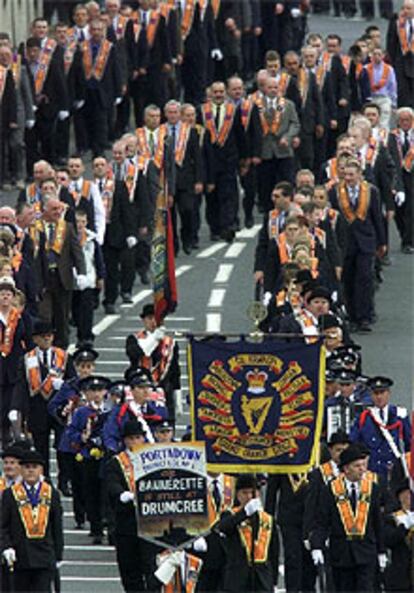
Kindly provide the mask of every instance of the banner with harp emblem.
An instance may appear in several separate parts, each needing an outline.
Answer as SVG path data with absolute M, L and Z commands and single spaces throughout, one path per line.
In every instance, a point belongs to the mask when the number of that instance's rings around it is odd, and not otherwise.
M 213 338 L 207 341 L 191 340 L 188 347 L 188 358 L 193 440 L 205 441 L 209 471 L 245 473 L 249 472 L 288 473 L 306 472 L 317 460 L 320 437 L 322 427 L 325 366 L 325 352 L 321 342 L 314 344 L 286 344 L 272 340 L 255 343 L 246 341 L 228 342 Z

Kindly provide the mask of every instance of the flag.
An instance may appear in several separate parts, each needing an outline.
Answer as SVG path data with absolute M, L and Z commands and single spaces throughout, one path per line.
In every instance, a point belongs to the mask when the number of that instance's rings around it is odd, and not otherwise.
M 224 342 L 218 339 L 206 341 L 191 340 L 188 347 L 188 358 L 193 440 L 205 441 L 208 467 L 211 471 L 229 473 L 261 472 L 276 473 L 298 473 L 305 472 L 318 461 L 320 436 L 322 427 L 324 406 L 325 352 L 321 342 L 310 345 L 302 344 L 286 344 L 269 339 L 261 343 L 250 343 L 246 341 Z

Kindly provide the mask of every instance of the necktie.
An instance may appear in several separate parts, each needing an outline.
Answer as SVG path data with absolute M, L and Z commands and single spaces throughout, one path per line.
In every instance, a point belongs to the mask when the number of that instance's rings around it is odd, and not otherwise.
M 48 360 L 47 351 L 43 351 L 43 365 L 46 367 L 48 367 Z
M 382 422 L 384 422 L 385 418 L 385 415 L 384 410 L 382 407 L 380 410 L 380 417 Z
M 32 500 L 33 501 L 35 497 L 36 493 L 35 487 L 34 486 L 30 486 L 29 489 L 29 493 Z
M 155 150 L 154 133 L 155 132 L 151 131 L 149 133 L 149 146 L 151 154 L 153 157 Z
M 49 223 L 48 230 L 48 239 L 49 245 L 50 247 L 53 243 L 54 239 L 54 225 L 53 223 Z
M 101 180 L 103 179 L 99 180 L 99 190 L 101 194 L 103 190 L 103 180 Z
M 174 126 L 172 126 L 171 131 L 172 144 L 172 148 L 175 149 L 176 141 L 176 127 Z
M 409 23 L 408 32 L 408 39 L 410 45 L 412 42 L 414 33 L 413 20 L 411 19 Z
M 353 511 L 355 512 L 357 504 L 357 498 L 356 487 L 354 483 L 352 483 L 351 486 L 350 500 Z
M 219 130 L 220 126 L 221 105 L 221 104 L 218 105 L 216 105 L 216 109 L 215 124 L 216 130 Z
M 147 24 L 147 16 L 146 12 L 142 12 L 142 27 L 144 27 L 145 28 Z
M 213 483 L 212 494 L 215 505 L 217 510 L 219 511 L 221 506 L 221 495 L 220 490 L 218 484 L 218 480 L 214 478 Z
M 402 150 L 404 156 L 406 155 L 410 148 L 409 131 L 404 131 L 404 141 L 403 145 Z
M 82 43 L 85 39 L 85 35 L 83 29 L 81 29 L 80 32 L 79 37 L 79 41 Z

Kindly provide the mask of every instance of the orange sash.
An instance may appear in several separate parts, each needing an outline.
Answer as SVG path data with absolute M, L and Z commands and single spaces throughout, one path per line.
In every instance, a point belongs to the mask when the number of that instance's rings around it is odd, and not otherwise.
M 265 112 L 263 111 L 260 112 L 260 117 L 263 134 L 265 137 L 270 133 L 276 135 L 280 128 L 282 118 L 286 104 L 285 99 L 282 97 L 277 100 L 277 105 L 270 127 L 268 121 L 265 116 Z
M 336 477 L 334 471 L 333 467 L 330 461 L 329 461 L 319 466 L 319 468 L 320 472 L 325 483 L 326 484 L 330 483 Z
M 147 41 L 149 48 L 151 49 L 154 43 L 160 17 L 160 13 L 159 10 L 151 10 L 150 15 L 149 22 L 146 29 Z
M 318 341 L 317 333 L 318 335 L 318 329 L 315 325 L 313 320 L 304 308 L 295 316 L 296 321 L 298 322 L 301 327 L 302 332 L 306 328 L 313 328 L 314 330 L 315 336 L 306 336 L 304 341 L 308 344 L 312 344 Z
M 406 21 L 404 18 L 400 18 L 397 24 L 398 30 L 398 34 L 402 53 L 405 54 L 410 53 L 408 52 L 414 53 L 414 35 L 411 41 L 411 45 L 409 45 L 407 34 L 406 25 Z
M 326 69 L 324 64 L 323 63 L 316 67 L 316 70 L 315 75 L 317 83 L 320 89 L 322 90 L 325 81 Z
M 157 144 L 155 150 L 154 156 L 152 156 L 146 137 L 145 128 L 137 128 L 136 133 L 138 140 L 138 150 L 142 157 L 144 157 L 145 161 L 152 158 L 154 163 L 159 170 L 162 167 L 164 158 L 164 153 L 165 139 L 167 135 L 167 131 L 166 126 L 160 126 L 158 129 L 158 137 Z
M 21 316 L 21 312 L 16 308 L 12 307 L 8 315 L 7 324 L 0 336 L 1 337 L 0 344 L 0 355 L 4 357 L 8 356 L 11 352 L 13 348 L 14 342 L 14 338 L 17 327 Z
M 162 593 L 194 593 L 197 583 L 199 574 L 202 567 L 203 561 L 197 557 L 192 555 L 193 554 L 185 553 L 185 575 L 184 584 L 181 574 L 181 567 L 178 567 L 171 581 L 161 588 Z
M 285 232 L 281 232 L 278 238 L 279 255 L 280 263 L 283 265 L 289 262 L 290 260 L 289 252 Z
M 34 349 L 26 354 L 24 358 L 25 362 L 26 377 L 29 389 L 30 396 L 32 397 L 39 393 L 44 399 L 48 400 L 54 390 L 52 380 L 57 377 L 62 378 L 65 370 L 67 359 L 67 354 L 63 349 L 56 347 L 52 347 L 52 365 L 45 379 L 42 382 L 40 366 L 36 350 Z
M 338 197 L 339 205 L 344 216 L 348 223 L 352 223 L 357 219 L 364 221 L 366 218 L 370 201 L 370 187 L 368 181 L 363 181 L 360 185 L 359 199 L 356 211 L 354 211 L 350 203 L 345 182 L 341 182 L 338 189 Z
M 52 497 L 52 488 L 47 482 L 43 481 L 40 488 L 39 499 L 39 504 L 33 508 L 25 490 L 23 485 L 19 483 L 14 484 L 11 489 L 16 502 L 20 518 L 24 526 L 26 537 L 29 539 L 43 539 L 46 534 Z
M 126 28 L 129 18 L 123 15 L 119 15 L 116 29 L 115 30 L 116 39 L 119 40 L 123 38 L 124 38 Z
M 250 95 L 250 98 L 253 102 L 259 109 L 263 109 L 264 105 L 263 101 L 264 99 L 263 95 L 262 94 L 258 89 L 257 91 Z
M 181 35 L 183 40 L 185 40 L 190 32 L 193 22 L 196 4 L 196 0 L 186 0 L 182 17 L 181 24 Z
M 348 540 L 359 539 L 363 538 L 365 535 L 370 506 L 373 480 L 368 480 L 364 477 L 360 483 L 360 493 L 356 508 L 355 515 L 348 497 L 343 476 L 341 475 L 332 481 L 330 485 L 332 490 L 343 527 Z
M 143 356 L 140 360 L 140 366 L 142 366 L 150 371 L 155 383 L 159 383 L 164 378 L 170 367 L 173 356 L 175 343 L 173 338 L 169 336 L 165 336 L 159 343 L 157 350 L 160 355 L 155 365 L 153 366 L 151 356 Z M 145 338 L 147 334 L 145 331 L 140 331 L 135 334 L 138 341 Z
M 7 80 L 8 70 L 7 68 L 1 65 L 0 66 L 0 101 L 1 103 L 2 99 L 6 85 Z
M 414 158 L 414 145 L 412 145 L 406 154 L 403 160 L 403 168 L 409 173 L 411 172 L 413 168 Z
M 15 83 L 16 87 L 18 86 L 20 82 L 21 70 L 21 64 L 22 58 L 20 54 L 16 53 L 15 53 L 12 60 L 11 69 Z
M 387 63 L 383 62 L 383 71 L 380 81 L 374 84 L 374 70 L 373 65 L 374 64 L 370 63 L 365 67 L 367 71 L 370 83 L 370 87 L 372 92 L 377 92 L 385 86 L 388 80 L 391 71 L 391 67 Z
M 47 76 L 53 54 L 56 47 L 58 43 L 53 39 L 47 39 L 44 47 L 41 52 L 38 67 L 34 79 L 35 97 L 39 96 L 42 92 Z
M 181 122 L 180 129 L 178 136 L 176 139 L 175 148 L 174 155 L 175 153 L 175 161 L 176 165 L 181 167 L 183 163 L 185 157 L 187 145 L 191 131 L 191 128 L 189 124 Z M 165 129 L 165 137 L 168 136 L 168 128 L 167 124 L 163 124 L 159 127 Z
M 98 81 L 102 79 L 110 53 L 112 47 L 112 43 L 105 39 L 100 45 L 98 53 L 94 63 L 92 57 L 92 49 L 89 41 L 86 40 L 81 43 L 82 56 L 82 60 L 85 76 L 87 80 L 94 78 Z
M 67 75 L 72 65 L 74 56 L 77 49 L 77 43 L 76 39 L 72 39 L 74 40 L 69 41 L 64 51 L 64 71 L 66 75 Z
M 283 71 L 280 75 L 278 83 L 279 93 L 284 97 L 287 91 L 291 78 L 291 77 L 288 73 Z
M 6 480 L 4 476 L 0 476 L 0 493 L 4 491 L 7 487 L 7 485 Z
M 263 511 L 259 511 L 259 527 L 256 539 L 254 542 L 254 557 L 252 560 L 252 540 L 253 536 L 252 525 L 246 521 L 238 526 L 238 530 L 243 548 L 245 549 L 247 559 L 249 566 L 253 563 L 265 563 L 268 558 L 268 553 L 271 540 L 272 532 L 273 518 Z M 234 510 L 237 512 L 238 508 Z
M 46 235 L 46 242 L 45 247 L 46 251 L 52 250 L 59 255 L 61 252 L 66 235 L 66 223 L 64 219 L 60 219 L 56 225 L 55 223 L 55 229 L 54 240 L 52 245 L 49 244 L 49 240 L 47 236 L 46 229 L 44 221 L 43 222 L 43 229 Z
M 91 182 L 87 180 L 83 180 L 82 185 L 80 191 L 75 190 L 71 190 L 70 194 L 71 193 L 74 199 L 75 203 L 76 207 L 77 206 L 81 198 L 83 198 L 89 201 L 91 189 Z
M 349 74 L 351 62 L 351 60 L 350 56 L 346 55 L 342 55 L 341 58 L 342 63 L 345 70 L 347 74 Z
M 234 479 L 231 475 L 223 474 L 223 494 L 220 508 L 217 508 L 216 504 L 212 495 L 209 491 L 208 494 L 207 500 L 208 510 L 208 514 L 210 527 L 215 524 L 220 517 L 221 513 L 230 508 L 233 502 L 234 496 L 234 488 L 235 484 Z
M 117 455 L 116 458 L 119 463 L 125 479 L 128 485 L 129 489 L 133 493 L 135 493 L 136 487 L 135 482 L 133 465 L 128 455 L 125 451 L 123 451 Z
M 241 122 L 243 128 L 246 132 L 249 126 L 252 111 L 253 103 L 250 97 L 242 99 L 240 106 L 241 118 Z
M 212 144 L 217 144 L 221 147 L 223 147 L 231 130 L 236 110 L 235 105 L 229 101 L 225 103 L 225 114 L 220 130 L 217 130 L 214 120 L 211 101 L 207 101 L 202 107 L 202 113 L 205 127 L 209 131 Z
M 220 8 L 221 0 L 211 0 L 211 4 L 213 12 L 214 18 L 215 19 L 217 19 L 219 12 Z
M 302 101 L 302 106 L 306 103 L 309 87 L 309 75 L 307 70 L 303 68 L 300 68 L 299 70 L 297 82 Z

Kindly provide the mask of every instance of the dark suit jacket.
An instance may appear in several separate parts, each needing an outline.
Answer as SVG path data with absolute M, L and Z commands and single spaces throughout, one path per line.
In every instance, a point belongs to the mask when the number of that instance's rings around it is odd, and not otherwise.
M 380 505 L 380 494 L 378 485 L 373 483 L 365 537 L 360 540 L 347 540 L 332 491 L 330 486 L 325 486 L 321 494 L 316 523 L 316 528 L 312 535 L 311 542 L 313 549 L 323 549 L 327 538 L 329 539 L 330 562 L 332 566 L 348 568 L 367 564 L 372 565 L 376 564 L 377 555 L 385 551 L 384 543 L 383 522 Z
M 135 509 L 133 502 L 123 503 L 120 500 L 120 495 L 125 491 L 129 491 L 129 485 L 126 480 L 120 465 L 116 457 L 112 457 L 106 464 L 106 478 L 108 486 L 108 494 L 110 505 L 115 515 L 114 519 L 115 530 L 115 534 L 122 535 L 137 536 L 137 525 Z
M 36 117 L 41 117 L 52 120 L 56 117 L 59 111 L 70 110 L 69 97 L 64 73 L 63 62 L 63 51 L 61 47 L 57 46 L 50 61 L 48 72 L 40 96 L 36 98 L 34 92 L 34 79 L 30 68 L 28 65 L 27 70 L 33 95 L 38 109 L 36 113 Z
M 320 91 L 314 74 L 310 72 L 308 92 L 305 103 L 303 103 L 299 114 L 301 125 L 301 133 L 306 134 L 314 134 L 316 125 L 324 125 L 325 119 L 325 114 L 323 101 L 321 91 Z
M 364 174 L 365 179 L 374 185 L 375 185 L 378 190 L 381 201 L 387 211 L 395 211 L 395 204 L 392 191 L 394 189 L 395 175 L 395 165 L 387 149 L 383 146 L 381 146 L 373 167 L 369 165 L 365 167 Z
M 137 236 L 138 226 L 137 210 L 133 202 L 130 202 L 126 186 L 123 181 L 116 181 L 110 218 L 110 222 L 106 225 L 105 240 L 105 245 L 117 249 L 123 249 L 126 245 L 125 239 L 129 236 Z
M 408 78 L 414 78 L 414 52 L 407 52 L 405 55 L 402 53 L 400 41 L 398 33 L 398 16 L 396 13 L 390 20 L 388 29 L 386 42 L 387 52 L 391 58 L 391 62 L 396 70 L 397 74 L 402 75 Z
M 60 279 L 65 290 L 73 290 L 73 268 L 75 267 L 78 273 L 84 275 L 86 271 L 84 256 L 81 248 L 74 228 L 71 223 L 66 222 L 66 233 L 61 252 L 57 257 L 57 266 Z
M 41 539 L 27 539 L 24 528 L 11 488 L 5 491 L 2 498 L 2 543 L 3 549 L 11 547 L 16 550 L 16 569 L 47 569 L 54 570 L 56 562 L 62 560 L 63 554 L 63 539 L 62 510 L 59 493 L 53 488 L 48 522 L 45 537 Z
M 31 346 L 31 329 L 29 319 L 25 317 L 21 317 L 18 323 L 14 339 L 13 348 L 10 354 L 6 357 L 0 356 L 0 387 L 4 385 L 17 383 L 17 379 L 18 369 L 26 348 Z M 4 394 L 10 399 L 13 395 L 10 393 Z M 1 331 L 3 331 L 2 321 L 0 323 Z
M 0 113 L 2 130 L 3 134 L 9 129 L 9 123 L 17 123 L 17 98 L 16 89 L 12 72 L 8 71 L 6 75 L 6 81 L 0 106 Z
M 385 575 L 386 591 L 407 592 L 412 591 L 413 582 L 412 579 L 412 563 L 414 562 L 410 548 L 408 544 L 408 530 L 402 525 L 397 525 L 392 514 L 385 517 L 385 525 L 384 534 L 386 547 L 391 550 L 391 562 L 386 571 Z
M 185 155 L 182 166 L 176 165 L 176 190 L 181 191 L 186 191 L 193 194 L 194 188 L 194 184 L 202 181 L 201 160 L 201 153 L 198 135 L 195 129 L 192 129 L 189 136 L 186 149 Z
M 331 64 L 330 73 L 332 89 L 335 100 L 335 104 L 337 109 L 337 120 L 343 120 L 349 116 L 349 106 L 345 107 L 340 107 L 338 103 L 340 99 L 346 99 L 349 104 L 350 96 L 350 89 L 347 74 L 340 57 L 336 55 L 331 57 Z

